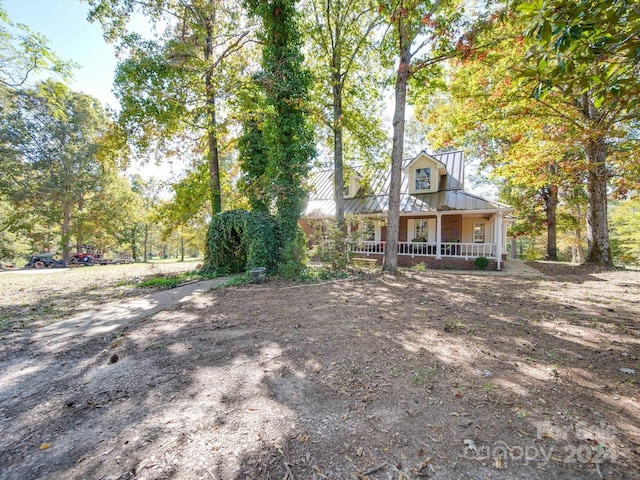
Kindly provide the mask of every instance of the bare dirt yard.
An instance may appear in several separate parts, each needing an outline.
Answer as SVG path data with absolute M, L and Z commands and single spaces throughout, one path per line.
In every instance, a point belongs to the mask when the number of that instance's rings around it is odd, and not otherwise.
M 549 274 L 541 279 L 438 271 L 407 271 L 397 276 L 363 274 L 350 279 L 305 284 L 271 281 L 261 285 L 219 288 L 108 334 L 55 337 L 55 323 L 44 313 L 18 323 L 5 319 L 0 346 L 0 478 L 5 479 L 344 479 L 639 479 L 640 475 L 640 273 L 628 271 L 601 272 L 533 264 Z M 24 308 L 24 297 L 55 309 L 67 274 L 50 274 L 49 286 L 12 288 L 13 277 L 0 274 L 1 314 L 12 315 Z M 72 292 L 83 309 L 85 301 L 135 295 L 120 279 L 95 278 L 91 288 Z

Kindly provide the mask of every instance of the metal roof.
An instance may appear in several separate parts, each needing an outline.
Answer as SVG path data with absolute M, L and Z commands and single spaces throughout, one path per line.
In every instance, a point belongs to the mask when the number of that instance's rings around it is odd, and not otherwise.
M 504 209 L 510 207 L 501 203 L 489 201 L 475 195 L 463 191 L 464 179 L 464 155 L 462 150 L 428 155 L 446 166 L 446 175 L 442 175 L 440 181 L 440 190 L 434 193 L 410 194 L 407 175 L 402 175 L 400 212 L 406 214 L 451 211 L 471 211 Z M 372 174 L 370 187 L 368 192 L 361 189 L 355 197 L 345 199 L 345 214 L 378 214 L 387 212 L 389 200 L 388 193 L 390 181 L 390 167 L 378 170 Z M 312 189 L 304 212 L 305 216 L 325 217 L 335 215 L 335 209 L 333 179 L 333 170 L 313 171 L 311 179 Z M 403 170 L 418 157 L 403 160 Z

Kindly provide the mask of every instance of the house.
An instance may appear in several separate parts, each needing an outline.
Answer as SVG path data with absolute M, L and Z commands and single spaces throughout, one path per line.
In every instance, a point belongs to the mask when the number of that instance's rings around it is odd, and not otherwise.
M 464 155 L 462 151 L 430 154 L 423 151 L 414 158 L 403 161 L 398 252 L 398 265 L 405 266 L 424 263 L 432 267 L 471 269 L 477 257 L 487 257 L 491 267 L 500 270 L 506 257 L 506 226 L 512 221 L 509 215 L 513 209 L 507 205 L 487 200 L 464 190 Z M 364 257 L 382 262 L 386 239 L 386 220 L 389 202 L 390 169 L 386 168 L 373 172 L 367 180 L 357 171 L 348 172 L 345 182 L 345 215 L 356 219 L 347 226 L 353 238 L 348 247 L 353 257 Z M 300 224 L 308 235 L 318 237 L 318 220 L 334 218 L 335 212 L 333 170 L 315 171 L 311 179 L 312 189 Z

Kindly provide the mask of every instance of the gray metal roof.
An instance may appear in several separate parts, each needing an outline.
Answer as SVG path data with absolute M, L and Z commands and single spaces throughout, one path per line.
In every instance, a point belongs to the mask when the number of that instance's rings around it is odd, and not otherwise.
M 489 201 L 477 196 L 463 191 L 464 179 L 464 153 L 459 151 L 429 155 L 446 166 L 447 173 L 441 177 L 439 191 L 435 193 L 417 194 L 409 194 L 408 178 L 403 174 L 401 188 L 401 213 L 422 213 L 450 211 L 462 211 L 495 210 L 511 207 L 500 203 Z M 388 195 L 390 180 L 390 167 L 374 172 L 371 177 L 371 183 L 368 193 L 361 188 L 356 197 L 345 199 L 345 214 L 378 214 L 387 212 L 389 200 Z M 312 172 L 311 180 L 312 188 L 304 213 L 305 216 L 325 217 L 335 215 L 335 207 L 333 187 L 333 170 L 328 170 Z M 416 159 L 412 158 L 403 160 L 402 170 Z

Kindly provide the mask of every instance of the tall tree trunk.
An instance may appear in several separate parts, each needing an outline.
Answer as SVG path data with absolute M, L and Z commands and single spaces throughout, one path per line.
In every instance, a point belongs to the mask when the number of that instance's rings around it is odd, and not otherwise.
M 576 225 L 574 231 L 574 235 L 575 239 L 574 239 L 576 250 L 576 262 L 580 264 L 584 261 L 584 251 L 582 242 L 581 219 L 581 209 L 579 205 L 575 208 L 577 208 L 577 220 Z
M 145 225 L 144 230 L 144 262 L 147 262 L 149 257 L 148 244 L 148 239 L 149 235 L 148 234 L 148 227 L 149 226 Z
M 609 237 L 607 213 L 607 194 L 608 174 L 606 165 L 605 140 L 600 138 L 588 142 L 585 149 L 589 167 L 587 175 L 587 225 L 588 251 L 585 263 L 602 266 L 613 266 Z
M 544 196 L 547 228 L 547 260 L 558 261 L 557 250 L 557 226 L 556 215 L 558 200 L 558 187 L 555 185 L 551 185 L 548 189 Z
M 135 260 L 133 261 L 138 261 L 138 248 L 137 243 L 135 238 L 136 232 L 133 237 L 131 243 L 131 250 L 132 258 Z
M 346 242 L 347 228 L 346 228 L 344 208 L 345 203 L 344 192 L 344 187 L 345 183 L 344 174 L 343 141 L 343 132 L 342 83 L 340 64 L 340 59 L 334 55 L 332 62 L 333 69 L 332 78 L 333 108 L 334 159 L 334 195 L 336 212 L 335 217 L 338 235 L 337 233 L 334 254 L 337 264 L 342 265 L 348 262 Z
M 592 136 L 583 142 L 588 165 L 587 180 L 587 228 L 588 250 L 585 264 L 604 266 L 613 266 L 609 238 L 607 212 L 607 195 L 608 175 L 606 159 L 605 139 L 601 136 Z M 585 93 L 579 97 L 578 101 L 582 114 L 589 125 L 595 132 L 602 119 L 602 115 Z
M 67 204 L 63 204 L 63 219 L 61 227 L 61 237 L 63 253 L 63 258 L 65 262 L 68 262 L 70 257 L 70 251 L 69 244 L 70 236 L 71 214 L 71 206 Z
M 406 101 L 410 62 L 411 58 L 410 49 L 411 44 L 402 37 L 402 28 L 400 24 L 399 31 L 401 49 L 395 89 L 395 108 L 393 122 L 394 133 L 391 160 L 391 169 L 389 198 L 387 232 L 383 265 L 383 270 L 393 274 L 397 271 L 397 258 L 399 230 L 401 181 L 405 120 Z
M 345 231 L 344 212 L 344 172 L 343 155 L 342 98 L 342 94 L 341 75 L 339 69 L 338 61 L 334 58 L 333 63 L 334 72 L 332 74 L 333 106 L 333 123 L 334 145 L 334 186 L 335 190 L 334 194 L 336 209 L 336 222 L 340 231 Z
M 204 56 L 207 67 L 205 75 L 205 88 L 208 122 L 207 134 L 208 146 L 208 155 L 212 213 L 214 215 L 222 211 L 222 207 L 219 164 L 219 153 L 217 133 L 216 104 L 216 93 L 213 82 L 213 67 L 211 64 L 213 52 L 213 27 L 215 11 L 215 1 L 210 0 L 211 15 L 206 18 L 206 35 L 204 52 Z

